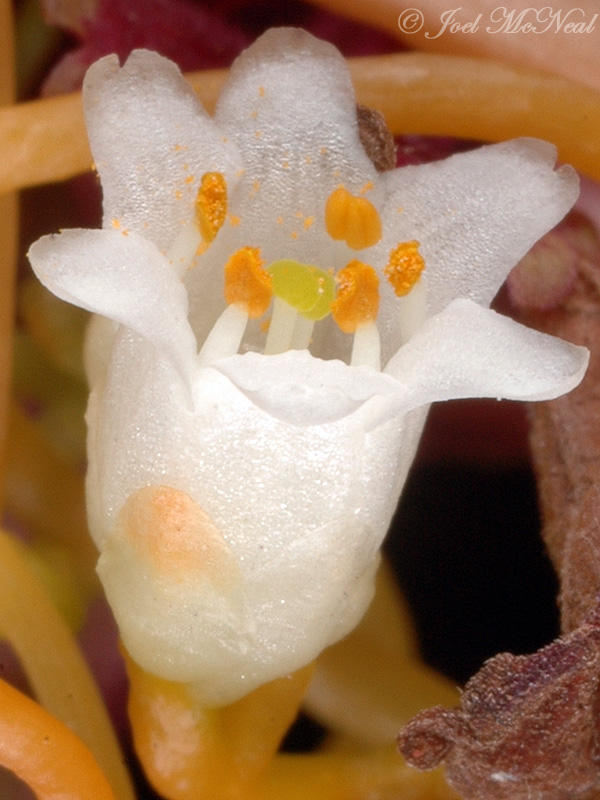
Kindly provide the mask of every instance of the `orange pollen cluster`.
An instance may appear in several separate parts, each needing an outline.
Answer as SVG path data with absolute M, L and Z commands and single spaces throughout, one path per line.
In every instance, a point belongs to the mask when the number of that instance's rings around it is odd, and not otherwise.
M 195 205 L 196 221 L 203 239 L 210 244 L 225 221 L 227 209 L 227 188 L 224 176 L 216 171 L 203 174 L 198 192 Z
M 351 249 L 360 250 L 374 245 L 380 240 L 382 233 L 381 221 L 378 212 L 371 202 L 364 197 L 353 195 L 343 187 L 339 187 L 330 194 L 326 204 L 325 213 L 325 221 L 328 234 L 335 240 L 344 240 Z
M 243 247 L 230 257 L 225 267 L 225 299 L 228 304 L 237 304 L 244 307 L 251 319 L 261 316 L 267 309 L 272 297 L 272 277 L 264 270 L 259 248 Z
M 418 281 L 426 263 L 419 252 L 419 241 L 413 240 L 397 245 L 390 253 L 388 263 L 383 270 L 398 297 L 406 296 Z
M 375 270 L 370 266 L 354 259 L 335 276 L 338 287 L 336 299 L 331 306 L 331 312 L 335 321 L 344 333 L 354 333 L 359 326 L 374 321 L 378 313 L 379 301 L 379 280 Z

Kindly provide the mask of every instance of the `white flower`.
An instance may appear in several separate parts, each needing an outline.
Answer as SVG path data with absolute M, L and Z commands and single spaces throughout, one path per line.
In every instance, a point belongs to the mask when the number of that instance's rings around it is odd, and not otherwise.
M 355 625 L 370 600 L 377 554 L 410 466 L 428 403 L 453 397 L 480 396 L 543 399 L 568 391 L 580 381 L 588 358 L 585 350 L 525 328 L 485 308 L 512 265 L 569 210 L 577 195 L 577 177 L 568 166 L 554 172 L 554 148 L 542 142 L 525 139 L 483 148 L 436 163 L 377 174 L 358 141 L 354 96 L 344 62 L 335 49 L 298 30 L 270 30 L 236 61 L 213 118 L 208 117 L 174 65 L 150 51 L 135 51 L 122 69 L 112 56 L 91 67 L 85 82 L 85 108 L 91 145 L 104 190 L 104 229 L 65 231 L 34 243 L 29 254 L 36 274 L 56 295 L 104 316 L 92 326 L 88 351 L 90 379 L 88 500 L 91 531 L 100 551 L 99 571 L 129 653 L 146 669 L 168 679 L 193 682 L 206 703 L 230 702 L 258 685 L 304 665 Z M 427 266 L 410 293 L 399 298 L 383 270 L 393 258 Z M 328 313 L 335 272 L 356 260 L 358 286 L 343 283 L 335 319 L 353 333 L 343 333 Z M 277 296 L 268 335 L 257 317 L 269 301 L 267 266 Z M 228 263 L 228 300 L 223 299 L 224 267 Z

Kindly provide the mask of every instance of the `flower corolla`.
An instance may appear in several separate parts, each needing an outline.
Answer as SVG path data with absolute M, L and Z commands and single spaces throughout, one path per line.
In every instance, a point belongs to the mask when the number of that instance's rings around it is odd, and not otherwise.
M 231 702 L 262 683 L 301 667 L 354 627 L 370 601 L 379 550 L 415 452 L 426 409 L 432 401 L 471 396 L 541 400 L 566 392 L 580 381 L 588 359 L 586 350 L 533 331 L 485 308 L 511 268 L 540 236 L 562 219 L 577 197 L 577 177 L 569 166 L 554 170 L 555 148 L 532 138 L 488 146 L 435 163 L 378 173 L 360 144 L 353 91 L 345 62 L 334 48 L 297 29 L 268 31 L 236 61 L 211 119 L 175 66 L 153 52 L 136 50 L 121 68 L 113 55 L 92 65 L 84 83 L 84 105 L 92 152 L 104 192 L 103 230 L 67 230 L 33 244 L 29 258 L 40 280 L 60 297 L 96 313 L 87 341 L 87 363 L 90 382 L 87 491 L 90 530 L 100 551 L 99 572 L 129 654 L 145 669 L 164 678 L 192 683 L 207 704 Z

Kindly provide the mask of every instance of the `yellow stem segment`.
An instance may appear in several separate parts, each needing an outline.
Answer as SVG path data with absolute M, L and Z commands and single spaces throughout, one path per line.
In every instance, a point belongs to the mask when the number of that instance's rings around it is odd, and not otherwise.
M 402 0 L 308 0 L 313 4 L 382 30 L 404 42 L 409 48 L 440 53 L 484 57 L 552 72 L 600 89 L 600 51 L 598 43 L 597 1 L 587 0 L 565 6 L 516 0 L 508 4 L 498 4 L 497 0 L 480 0 L 476 3 L 448 4 L 447 0 L 423 0 L 412 5 Z M 576 21 L 583 24 L 584 30 L 568 29 Z
M 354 742 L 357 747 L 381 747 L 393 740 L 402 726 L 423 708 L 434 705 L 455 706 L 459 700 L 458 690 L 451 682 L 421 662 L 409 610 L 396 584 L 391 568 L 384 561 L 378 572 L 374 599 L 359 625 L 346 637 L 323 651 L 316 662 L 315 673 L 304 701 L 305 708 L 338 738 Z
M 33 535 L 35 543 L 42 546 L 49 545 L 61 548 L 68 553 L 77 570 L 77 581 L 83 598 L 87 599 L 99 588 L 94 569 L 97 553 L 87 531 L 84 494 L 82 476 L 57 456 L 43 436 L 38 426 L 25 416 L 15 403 L 11 407 L 7 453 L 6 486 L 6 507 Z
M 118 800 L 90 751 L 68 727 L 60 722 L 39 705 L 0 678 L 0 764 L 11 770 L 30 786 L 40 800 Z
M 18 207 L 16 194 L 8 194 L 0 198 L 0 477 L 4 474 L 4 451 L 7 434 L 12 345 L 12 332 L 14 312 L 14 282 L 16 263 L 18 232 Z M 13 111 L 8 104 L 14 102 L 14 61 L 12 4 L 11 0 L 0 0 L 0 104 L 8 106 L 0 109 L 0 113 Z M 0 492 L 3 487 L 0 478 Z
M 547 139 L 557 144 L 561 160 L 569 162 L 592 178 L 600 179 L 600 93 L 579 83 L 547 73 L 481 59 L 417 53 L 406 53 L 348 60 L 359 102 L 382 111 L 392 132 L 445 135 L 494 141 L 525 135 Z M 24 187 L 65 179 L 90 169 L 91 157 L 87 143 L 79 93 L 21 104 L 0 110 L 0 144 L 4 157 L 0 163 L 0 193 Z M 221 69 L 189 75 L 200 98 L 209 110 L 213 109 L 227 73 Z
M 201 798 L 224 800 L 252 800 L 259 797 L 259 783 L 277 750 L 281 739 L 295 717 L 312 671 L 311 666 L 265 685 L 233 704 L 222 708 L 205 708 L 196 700 L 191 686 L 161 679 L 144 671 L 126 656 L 130 687 L 129 712 L 136 750 L 148 777 L 158 792 L 169 800 L 197 800 Z
M 322 754 L 303 756 L 280 755 L 274 761 L 260 800 L 307 800 L 371 800 L 375 798 L 383 800 L 460 800 L 459 796 L 448 787 L 440 770 L 426 773 L 419 772 L 406 765 L 393 746 L 367 755 L 345 754 Z
M 9 641 L 21 661 L 34 692 L 47 711 L 58 718 L 80 737 L 95 755 L 109 779 L 118 800 L 133 800 L 134 792 L 106 710 L 95 683 L 73 637 L 29 566 L 24 548 L 6 533 L 0 531 L 0 634 Z M 0 725 L 9 725 L 9 712 L 0 699 Z M 85 798 L 105 797 L 91 792 Z

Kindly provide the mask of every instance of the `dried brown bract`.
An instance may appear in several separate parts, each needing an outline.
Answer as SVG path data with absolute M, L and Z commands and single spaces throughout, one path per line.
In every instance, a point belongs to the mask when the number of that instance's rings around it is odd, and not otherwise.
M 433 708 L 419 714 L 400 734 L 399 747 L 411 765 L 428 770 L 444 760 L 449 781 L 466 800 L 565 800 L 600 799 L 600 425 L 600 240 L 593 226 L 581 215 L 573 213 L 523 260 L 509 281 L 509 292 L 519 321 L 591 349 L 590 367 L 582 384 L 571 393 L 550 402 L 530 404 L 531 444 L 544 523 L 542 535 L 561 582 L 560 605 L 563 636 L 530 656 L 516 656 L 504 653 L 491 659 L 466 685 L 459 709 Z
M 572 392 L 551 402 L 531 404 L 529 408 L 531 450 L 538 481 L 538 489 L 543 521 L 542 534 L 561 583 L 560 603 L 562 631 L 571 631 L 581 624 L 600 594 L 600 404 L 600 239 L 591 224 L 581 215 L 573 214 L 552 235 L 563 235 L 576 259 L 577 275 L 568 295 L 550 312 L 543 313 L 521 306 L 517 307 L 519 319 L 529 325 L 588 347 L 592 356 L 584 381 Z
M 563 800 L 581 797 L 600 784 L 597 711 L 600 668 L 600 616 L 597 612 L 577 630 L 529 656 L 515 656 L 505 653 L 492 658 L 466 685 L 459 709 L 434 708 L 422 712 L 405 727 L 399 738 L 399 748 L 409 763 L 421 769 L 431 769 L 444 759 L 448 781 L 467 800 L 518 800 L 528 798 Z

